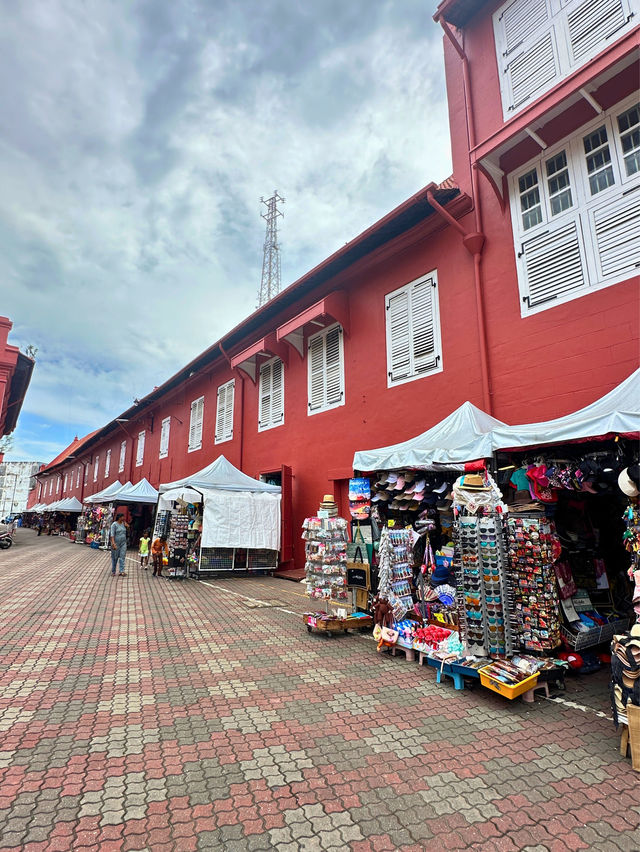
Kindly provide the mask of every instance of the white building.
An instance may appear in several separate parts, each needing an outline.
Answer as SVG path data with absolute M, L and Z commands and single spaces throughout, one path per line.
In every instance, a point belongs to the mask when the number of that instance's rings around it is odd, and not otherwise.
M 0 519 L 25 511 L 30 490 L 35 486 L 35 475 L 42 466 L 42 462 L 25 461 L 21 462 L 4 462 L 0 464 Z

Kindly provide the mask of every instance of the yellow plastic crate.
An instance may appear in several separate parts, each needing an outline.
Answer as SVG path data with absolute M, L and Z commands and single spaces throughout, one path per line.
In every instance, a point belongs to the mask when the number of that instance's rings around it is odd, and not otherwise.
M 536 684 L 539 676 L 539 671 L 516 684 L 510 685 L 496 679 L 489 674 L 487 668 L 479 669 L 480 680 L 482 685 L 491 690 L 512 700 L 533 688 Z

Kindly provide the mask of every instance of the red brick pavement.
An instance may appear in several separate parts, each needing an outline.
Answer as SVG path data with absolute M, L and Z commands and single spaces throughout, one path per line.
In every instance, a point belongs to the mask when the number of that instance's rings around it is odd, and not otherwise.
M 233 590 L 300 610 L 299 588 L 259 580 L 209 585 L 156 579 L 130 561 L 128 578 L 111 578 L 106 554 L 61 539 L 37 537 L 31 530 L 19 530 L 16 545 L 0 556 L 0 848 L 32 850 L 354 850 L 486 849 L 491 850 L 640 849 L 640 800 L 637 777 L 619 754 L 613 725 L 596 715 L 546 702 L 509 704 L 483 690 L 454 692 L 449 684 L 436 685 L 433 671 L 375 654 L 371 641 L 355 636 L 331 639 L 306 633 L 300 620 L 276 607 L 251 609 Z

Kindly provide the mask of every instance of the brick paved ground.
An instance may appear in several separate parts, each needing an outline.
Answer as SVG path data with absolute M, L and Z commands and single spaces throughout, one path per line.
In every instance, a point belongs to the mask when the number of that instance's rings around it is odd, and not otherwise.
M 606 719 L 549 702 L 508 704 L 484 690 L 457 693 L 448 685 L 436 686 L 433 670 L 378 655 L 367 638 L 308 635 L 299 620 L 276 607 L 248 608 L 242 599 L 217 586 L 157 580 L 132 565 L 128 579 L 110 578 L 105 554 L 55 538 L 37 538 L 31 530 L 19 530 L 16 546 L 0 555 L 0 847 L 30 850 L 291 850 L 550 849 L 640 849 L 640 799 L 637 776 L 618 754 L 616 733 Z

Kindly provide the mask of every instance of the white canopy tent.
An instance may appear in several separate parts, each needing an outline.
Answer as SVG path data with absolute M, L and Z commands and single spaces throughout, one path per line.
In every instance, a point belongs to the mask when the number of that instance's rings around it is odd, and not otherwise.
M 203 502 L 202 547 L 245 548 L 275 550 L 280 550 L 281 506 L 281 489 L 250 477 L 233 466 L 223 455 L 211 464 L 190 476 L 159 486 L 160 495 L 158 503 L 158 510 L 171 508 L 173 501 L 180 500 L 188 503 Z
M 156 504 L 159 492 L 150 484 L 146 478 L 144 478 L 134 485 L 129 482 L 110 497 L 115 501 L 131 503 L 137 503 Z
M 464 470 L 464 463 L 490 457 L 493 451 L 492 431 L 499 427 L 505 427 L 504 423 L 489 415 L 467 401 L 443 420 L 425 432 L 412 439 L 382 448 L 355 452 L 352 468 L 362 472 L 406 468 L 430 470 L 446 467 Z
M 56 511 L 72 512 L 77 513 L 82 512 L 82 504 L 74 497 L 69 497 L 59 501 L 56 507 Z
M 90 503 L 110 502 L 110 498 L 125 486 L 118 480 L 116 480 L 108 486 L 100 491 L 92 495 L 86 496 L 83 500 L 84 503 Z
M 493 429 L 491 438 L 494 450 L 502 450 L 532 447 L 547 444 L 559 444 L 592 438 L 620 435 L 635 435 L 640 433 L 640 368 L 600 399 L 577 411 L 559 418 L 543 422 L 509 426 L 503 424 Z

